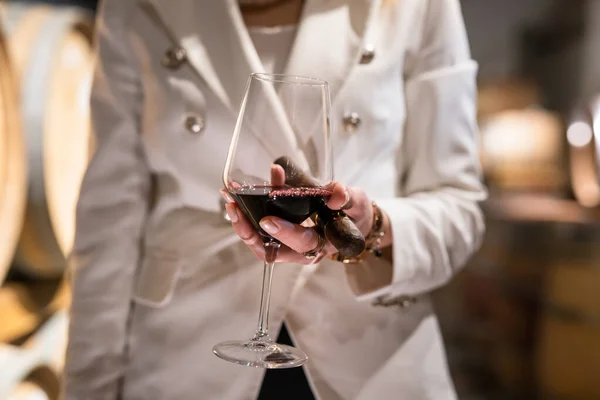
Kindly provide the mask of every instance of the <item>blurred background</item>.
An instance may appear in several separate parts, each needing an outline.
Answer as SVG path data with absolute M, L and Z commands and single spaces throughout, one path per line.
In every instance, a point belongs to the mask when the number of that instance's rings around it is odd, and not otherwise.
M 491 198 L 483 205 L 489 230 L 481 249 L 451 284 L 434 294 L 448 350 L 448 360 L 461 399 L 543 399 L 600 400 L 600 159 L 600 0 L 461 0 L 473 56 L 480 63 L 478 111 L 482 163 Z M 0 249 L 0 399 L 56 400 L 66 341 L 70 293 L 65 274 L 65 260 L 73 241 L 74 209 L 80 182 L 94 145 L 89 134 L 89 91 L 93 61 L 93 24 L 96 0 L 44 1 L 0 1 Z

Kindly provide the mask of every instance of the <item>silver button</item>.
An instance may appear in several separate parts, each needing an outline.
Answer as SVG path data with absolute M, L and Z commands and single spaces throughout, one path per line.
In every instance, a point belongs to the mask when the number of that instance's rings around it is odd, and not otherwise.
M 179 46 L 178 46 L 167 49 L 162 59 L 162 63 L 164 67 L 171 69 L 178 69 L 183 63 L 187 61 L 187 54 L 185 49 Z
M 199 134 L 204 131 L 205 125 L 205 120 L 201 117 L 194 115 L 188 115 L 185 119 L 184 124 L 185 128 L 191 133 L 195 134 Z
M 371 63 L 375 56 L 375 48 L 373 44 L 367 44 L 364 49 L 362 55 L 361 54 L 360 64 L 367 64 Z
M 343 123 L 344 129 L 346 133 L 354 133 L 359 127 L 361 123 L 362 122 L 360 117 L 357 113 L 353 112 L 352 112 L 345 114 L 343 118 Z

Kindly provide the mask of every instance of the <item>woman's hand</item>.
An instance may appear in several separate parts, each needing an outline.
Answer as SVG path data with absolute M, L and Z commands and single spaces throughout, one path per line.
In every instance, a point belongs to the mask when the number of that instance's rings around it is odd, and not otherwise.
M 319 244 L 318 234 L 311 226 L 297 225 L 276 217 L 268 216 L 259 221 L 261 228 L 282 244 L 276 261 L 309 264 L 317 262 L 327 255 L 338 252 L 328 241 L 319 255 L 313 259 L 308 259 L 301 254 L 315 249 Z M 332 186 L 332 193 L 326 205 L 333 210 L 343 209 L 365 236 L 369 233 L 372 225 L 373 212 L 370 200 L 362 190 L 345 186 L 337 181 Z M 221 194 L 226 201 L 226 209 L 235 231 L 259 259 L 264 259 L 263 239 L 243 213 L 239 207 L 227 192 L 222 188 Z M 273 185 L 281 185 L 286 178 L 281 167 L 274 165 L 271 172 Z

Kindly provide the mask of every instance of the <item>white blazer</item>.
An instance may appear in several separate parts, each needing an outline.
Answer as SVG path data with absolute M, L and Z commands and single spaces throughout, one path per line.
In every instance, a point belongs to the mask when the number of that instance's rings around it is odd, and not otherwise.
M 258 310 L 262 267 L 225 221 L 219 197 L 226 154 L 248 75 L 263 70 L 235 0 L 106 0 L 101 3 L 97 33 L 99 57 L 92 94 L 93 125 L 98 148 L 84 179 L 78 207 L 76 240 L 71 260 L 74 290 L 65 382 L 66 400 L 178 400 L 189 399 L 250 400 L 256 397 L 264 371 L 230 364 L 212 355 L 212 346 L 223 339 L 248 339 L 254 332 Z M 285 73 L 327 79 L 331 89 L 336 179 L 364 189 L 390 215 L 394 237 L 393 265 L 374 260 L 348 267 L 326 260 L 315 268 L 287 265 L 276 266 L 269 326 L 275 337 L 285 317 L 295 342 L 309 355 L 306 371 L 312 388 L 321 400 L 438 400 L 455 399 L 438 324 L 426 293 L 448 281 L 479 245 L 485 227 L 478 203 L 486 196 L 480 180 L 476 139 L 476 65 L 471 59 L 458 0 L 307 0 Z

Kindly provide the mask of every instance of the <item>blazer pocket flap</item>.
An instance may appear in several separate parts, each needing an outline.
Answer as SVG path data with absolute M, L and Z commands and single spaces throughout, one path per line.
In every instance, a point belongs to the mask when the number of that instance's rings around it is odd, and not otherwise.
M 180 273 L 181 267 L 180 258 L 174 254 L 154 251 L 147 254 L 143 261 L 135 283 L 133 297 L 134 301 L 143 305 L 155 308 L 164 307 L 170 302 Z

